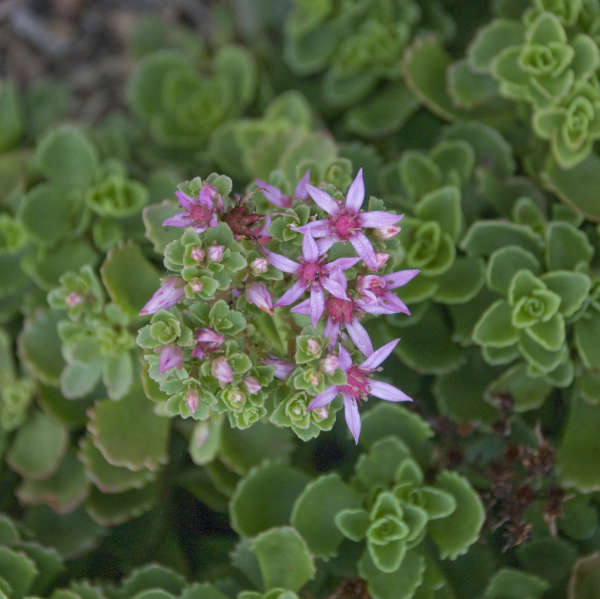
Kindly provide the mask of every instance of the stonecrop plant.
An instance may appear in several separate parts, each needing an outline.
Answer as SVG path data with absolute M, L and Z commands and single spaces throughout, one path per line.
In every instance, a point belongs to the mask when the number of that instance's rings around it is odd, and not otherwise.
M 213 414 L 226 414 L 231 426 L 244 429 L 266 417 L 277 426 L 289 427 L 305 441 L 334 426 L 336 413 L 343 405 L 346 424 L 358 444 L 361 425 L 358 405 L 373 396 L 391 402 L 410 401 L 411 397 L 387 382 L 370 377 L 394 349 L 399 339 L 392 340 L 375 350 L 362 320 L 385 314 L 411 313 L 393 291 L 419 274 L 415 269 L 395 270 L 386 243 L 399 232 L 402 215 L 380 210 L 363 210 L 365 187 L 361 168 L 345 194 L 329 185 L 329 191 L 311 185 L 308 170 L 288 198 L 277 187 L 258 180 L 254 189 L 242 197 L 231 197 L 231 179 L 211 173 L 203 182 L 199 177 L 180 185 L 176 195 L 182 211 L 164 220 L 161 226 L 184 228 L 180 238 L 165 245 L 165 261 L 169 274 L 139 313 L 153 315 L 150 323 L 139 330 L 137 343 L 146 353 L 147 373 L 164 395 L 164 409 L 167 414 L 206 420 Z
M 134 3 L 0 2 L 0 599 L 597 599 L 600 593 L 600 0 L 223 0 L 219 2 Z

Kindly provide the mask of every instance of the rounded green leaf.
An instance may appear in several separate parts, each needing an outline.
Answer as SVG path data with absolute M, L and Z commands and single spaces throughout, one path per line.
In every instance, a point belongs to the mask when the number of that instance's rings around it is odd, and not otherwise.
M 549 225 L 547 233 L 546 255 L 546 259 L 548 270 L 552 271 L 559 270 L 578 270 L 587 266 L 594 252 L 593 248 L 584 232 L 565 222 L 554 222 Z
M 84 466 L 86 475 L 94 484 L 98 489 L 104 493 L 120 493 L 133 488 L 141 488 L 156 478 L 156 473 L 150 470 L 145 469 L 134 471 L 124 467 L 114 466 L 105 460 L 102 454 L 94 445 L 89 436 L 83 436 L 80 442 L 79 453 L 79 458 Z
M 101 268 L 101 274 L 103 282 L 111 298 L 119 308 L 132 317 L 138 316 L 139 312 L 149 299 L 156 291 L 160 285 L 158 273 L 155 268 L 144 256 L 138 246 L 133 243 L 126 243 L 110 250 Z
M 97 401 L 89 412 L 88 430 L 96 447 L 110 464 L 135 470 L 149 469 L 155 470 L 168 461 L 169 419 L 154 414 L 152 402 L 146 398 L 140 386 L 136 384 L 125 397 L 118 401 Z
M 565 325 L 563 316 L 557 312 L 553 317 L 545 321 L 538 322 L 525 329 L 525 334 L 529 335 L 533 340 L 549 351 L 554 351 L 560 349 L 565 340 Z
M 485 590 L 485 599 L 522 599 L 526 597 L 529 599 L 540 599 L 542 595 L 550 586 L 548 582 L 542 578 L 526 572 L 522 572 L 516 569 L 510 568 L 502 568 L 493 576 Z
M 34 162 L 42 174 L 51 181 L 67 187 L 85 188 L 92 184 L 96 176 L 98 167 L 98 161 L 95 149 L 79 128 L 69 125 L 65 125 L 48 133 L 37 147 L 33 157 Z
M 543 275 L 541 279 L 549 290 L 561 297 L 561 301 L 559 309 L 564 316 L 568 317 L 574 314 L 584 302 L 591 287 L 591 279 L 585 274 L 576 272 L 564 271 L 555 271 Z
M 459 189 L 453 186 L 446 186 L 431 192 L 426 195 L 418 202 L 415 213 L 418 218 L 424 221 L 434 221 L 438 223 L 442 231 L 449 234 L 455 241 L 459 238 L 463 223 L 461 204 L 461 197 Z
M 96 386 L 101 376 L 103 361 L 98 361 L 87 364 L 75 363 L 67 364 L 60 377 L 61 391 L 64 396 L 69 399 L 75 399 L 84 397 L 92 391 Z
M 598 343 L 600 332 L 600 314 L 594 311 L 589 315 L 577 321 L 574 326 L 574 340 L 579 354 L 585 366 L 590 369 L 596 370 L 600 369 L 600 346 Z
M 103 363 L 102 378 L 104 384 L 111 399 L 119 399 L 127 393 L 133 383 L 134 377 L 134 368 L 132 358 L 130 352 L 126 351 L 119 354 L 106 356 Z
M 464 554 L 473 543 L 479 538 L 479 534 L 485 518 L 485 511 L 481 500 L 468 481 L 463 477 L 453 472 L 445 471 L 438 476 L 435 482 L 435 487 L 452 495 L 456 501 L 456 508 L 452 514 L 446 518 L 434 520 L 428 523 L 428 531 L 438 547 L 442 558 L 456 559 L 460 555 Z
M 487 221 L 483 220 L 474 223 L 469 229 L 461 242 L 460 247 L 470 255 L 479 256 L 491 256 L 499 247 L 510 246 L 518 246 L 536 256 L 540 256 L 543 244 L 539 237 L 528 226 L 501 221 Z
M 172 200 L 165 200 L 160 203 L 150 204 L 143 209 L 142 214 L 145 230 L 145 236 L 153 245 L 155 252 L 163 254 L 168 243 L 175 240 L 179 239 L 181 235 L 181 230 L 176 227 L 163 227 L 162 222 L 180 212 L 181 208 L 177 202 Z
M 39 410 L 35 410 L 23 426 L 19 429 L 7 454 L 6 459 L 11 468 L 25 477 L 33 479 L 43 479 L 48 477 L 56 470 L 67 447 L 68 433 L 62 425 Z
M 345 509 L 335 514 L 335 524 L 344 536 L 356 542 L 361 541 L 365 536 L 369 527 L 370 521 L 368 512 L 362 509 Z
M 392 573 L 385 573 L 378 569 L 366 551 L 358 562 L 358 571 L 360 576 L 367 580 L 369 593 L 372 599 L 412 599 L 416 590 L 422 585 L 425 568 L 425 558 L 415 551 L 409 551 L 405 555 L 398 569 Z
M 96 523 L 105 526 L 113 526 L 121 524 L 138 517 L 151 509 L 158 499 L 158 486 L 153 482 L 139 489 L 131 489 L 122 493 L 112 494 L 104 494 L 93 487 L 85 503 L 86 510 Z
M 267 590 L 278 587 L 297 591 L 315 575 L 315 567 L 306 543 L 300 535 L 291 527 L 282 527 L 269 529 L 257 536 L 252 542 L 252 549 L 259 561 L 264 586 Z
M 584 400 L 578 393 L 574 393 L 571 399 L 569 413 L 562 439 L 557 452 L 556 466 L 561 484 L 566 487 L 574 487 L 578 490 L 585 493 L 600 490 L 600 447 L 597 433 L 600 426 L 600 409 Z
M 19 353 L 21 358 L 40 380 L 49 384 L 56 384 L 65 365 L 61 350 L 62 344 L 57 332 L 58 316 L 52 312 L 39 309 L 25 321 L 23 330 L 18 340 Z
M 546 400 L 552 390 L 552 386 L 539 377 L 534 378 L 527 375 L 527 365 L 524 363 L 519 363 L 506 371 L 489 385 L 485 393 L 485 398 L 488 402 L 493 403 L 495 397 L 504 393 L 508 394 L 512 397 L 514 404 L 513 408 L 517 413 L 540 408 Z
M 402 156 L 399 162 L 398 169 L 404 186 L 412 199 L 416 202 L 428 193 L 437 189 L 442 182 L 442 175 L 438 166 L 428 157 L 419 151 L 413 150 L 407 150 Z
M 490 289 L 507 296 L 511 281 L 516 273 L 521 270 L 528 270 L 537 275 L 540 271 L 540 264 L 536 257 L 530 252 L 518 246 L 510 246 L 500 248 L 492 253 L 489 259 L 487 271 L 487 282 Z
M 546 580 L 552 585 L 556 585 L 567 578 L 572 565 L 577 557 L 577 551 L 574 545 L 561 538 L 546 537 L 533 540 L 519 547 L 516 551 L 519 562 L 524 569 Z
M 473 340 L 480 345 L 501 348 L 510 346 L 517 342 L 519 337 L 519 333 L 512 323 L 512 308 L 508 302 L 504 300 L 496 300 L 486 311 L 481 317 L 475 326 L 473 333 Z
M 308 484 L 295 503 L 291 515 L 291 523 L 298 532 L 302 535 L 313 555 L 325 559 L 335 556 L 338 547 L 343 538 L 334 521 L 334 517 L 343 510 L 360 505 L 361 499 L 351 487 L 345 484 L 337 473 L 332 473 L 321 477 Z
M 35 562 L 24 553 L 20 551 L 16 551 L 7 547 L 0 547 L 0 575 L 10 586 L 11 591 L 10 598 L 20 599 L 26 595 L 33 584 L 38 572 Z
M 296 469 L 281 463 L 266 461 L 259 466 L 252 468 L 246 476 L 240 480 L 231 499 L 230 510 L 232 527 L 241 535 L 252 536 L 271 527 L 284 524 L 288 522 L 295 500 L 305 487 L 310 479 L 307 475 Z
M 568 589 L 568 599 L 596 599 L 598 588 L 600 588 L 600 552 L 596 552 L 589 555 L 579 558 L 574 565 L 569 582 Z
M 143 591 L 153 589 L 160 589 L 176 595 L 182 592 L 186 584 L 185 578 L 180 574 L 160 564 L 148 564 L 131 572 L 122 583 L 121 587 L 121 591 L 124 597 L 131 597 Z
M 468 256 L 459 256 L 454 261 L 451 267 L 443 273 L 435 277 L 434 279 L 438 286 L 433 296 L 436 301 L 447 304 L 465 303 L 477 295 L 481 289 L 485 281 L 485 264 L 482 258 Z
M 522 44 L 524 40 L 524 26 L 518 21 L 503 19 L 495 19 L 479 29 L 476 36 L 467 49 L 467 58 L 471 67 L 476 71 L 487 72 L 490 70 L 493 60 L 499 55 L 502 50 L 511 46 L 517 46 Z
M 598 526 L 598 514 L 589 497 L 584 495 L 579 495 L 568 500 L 563 503 L 563 512 L 558 521 L 558 526 L 562 532 L 572 539 L 579 540 L 585 540 L 593 537 L 597 530 Z

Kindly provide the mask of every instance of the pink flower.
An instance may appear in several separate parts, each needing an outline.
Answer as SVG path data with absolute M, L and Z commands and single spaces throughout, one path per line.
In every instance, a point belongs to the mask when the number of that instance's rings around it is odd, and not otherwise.
M 192 248 L 191 253 L 191 257 L 194 261 L 199 262 L 199 263 L 203 261 L 205 257 L 205 252 L 201 247 L 197 246 Z
M 307 185 L 310 180 L 310 171 L 308 170 L 300 180 L 297 185 L 292 196 L 286 196 L 276 187 L 259 179 L 255 181 L 257 185 L 267 200 L 273 204 L 280 207 L 290 207 L 294 198 L 305 200 L 308 198 Z
M 319 245 L 320 254 L 328 250 L 334 243 L 350 241 L 355 250 L 368 267 L 374 270 L 378 267 L 375 252 L 370 242 L 362 230 L 366 228 L 378 228 L 394 226 L 403 216 L 383 211 L 360 212 L 364 200 L 365 192 L 362 169 L 360 169 L 348 190 L 344 206 L 337 202 L 326 192 L 309 184 L 306 187 L 311 197 L 320 208 L 329 214 L 329 218 L 310 222 L 293 230 L 303 233 L 309 232 L 316 238 L 320 238 Z
M 243 381 L 247 389 L 250 394 L 254 394 L 258 392 L 262 387 L 255 377 L 251 376 L 246 376 Z
M 162 347 L 159 351 L 160 352 L 159 363 L 159 369 L 158 367 L 159 374 L 163 374 L 174 368 L 181 369 L 183 365 L 184 357 L 183 349 L 176 345 L 171 344 Z
M 223 387 L 227 384 L 232 382 L 233 378 L 233 373 L 232 369 L 227 360 L 225 356 L 221 356 L 212 361 L 211 368 L 211 372 L 214 377 L 218 380 L 221 387 Z
M 308 406 L 309 410 L 318 409 L 327 405 L 339 394 L 343 397 L 346 423 L 357 445 L 361 428 L 361 422 L 358 407 L 358 402 L 367 401 L 369 395 L 388 401 L 396 402 L 405 401 L 413 401 L 410 397 L 396 387 L 384 382 L 373 380 L 370 376 L 377 368 L 390 354 L 398 343 L 399 339 L 395 339 L 380 348 L 372 354 L 358 366 L 353 364 L 350 355 L 345 348 L 339 345 L 339 367 L 346 372 L 347 381 L 345 385 L 334 385 L 327 388 L 313 399 Z
M 262 274 L 267 272 L 269 263 L 267 259 L 263 258 L 256 258 L 251 262 L 250 267 L 251 271 L 255 274 Z
M 83 299 L 80 294 L 79 294 L 75 292 L 70 292 L 65 298 L 65 302 L 68 307 L 73 307 L 82 303 Z
M 201 359 L 204 358 L 205 352 L 217 350 L 225 341 L 225 336 L 214 331 L 208 328 L 201 328 L 196 331 L 196 344 L 192 353 L 192 355 Z
M 373 351 L 372 343 L 366 330 L 360 322 L 358 317 L 362 312 L 356 301 L 347 297 L 343 299 L 330 295 L 325 302 L 324 309 L 327 319 L 324 329 L 323 336 L 330 339 L 330 349 L 335 343 L 343 325 L 357 348 L 365 355 L 370 355 Z M 290 311 L 310 316 L 311 310 L 308 299 L 294 306 Z M 337 271 L 332 275 L 346 293 L 347 280 L 343 272 Z
M 323 313 L 325 306 L 325 296 L 322 289 L 327 290 L 331 295 L 343 299 L 348 299 L 345 290 L 332 275 L 337 272 L 350 268 L 358 262 L 360 258 L 340 258 L 325 265 L 325 258 L 320 258 L 317 245 L 309 231 L 303 236 L 301 262 L 298 263 L 282 255 L 272 252 L 266 251 L 269 260 L 274 267 L 286 273 L 294 274 L 297 280 L 282 296 L 275 304 L 275 306 L 286 306 L 292 304 L 303 295 L 306 290 L 310 289 L 310 315 L 314 327 Z
M 361 298 L 356 301 L 360 308 L 372 314 L 393 314 L 398 312 L 410 315 L 409 309 L 391 290 L 404 285 L 414 278 L 419 272 L 419 270 L 403 270 L 381 276 L 375 275 L 367 275 L 358 277 L 356 288 Z
M 213 227 L 217 225 L 217 216 L 215 206 L 215 200 L 220 200 L 216 189 L 211 185 L 204 183 L 198 194 L 198 198 L 193 198 L 179 190 L 176 193 L 177 198 L 184 211 L 173 216 L 163 221 L 162 226 L 184 227 L 192 226 L 197 233 L 205 232 L 209 227 Z
M 162 283 L 158 290 L 152 296 L 139 313 L 139 315 L 143 315 L 152 314 L 161 310 L 166 309 L 178 303 L 185 296 L 184 281 L 178 277 L 167 277 Z
M 289 363 L 274 356 L 270 355 L 268 360 L 263 358 L 262 363 L 266 365 L 270 365 L 274 367 L 274 377 L 281 379 L 287 379 L 296 367 L 294 364 Z
M 273 312 L 273 304 L 272 297 L 268 289 L 263 283 L 253 282 L 246 287 L 245 296 L 248 302 L 253 304 L 266 313 L 272 316 Z

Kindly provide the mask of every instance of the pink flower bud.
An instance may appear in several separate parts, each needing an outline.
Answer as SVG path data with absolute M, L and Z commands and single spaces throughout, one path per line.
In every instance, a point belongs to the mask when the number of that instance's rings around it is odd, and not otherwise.
M 329 414 L 327 406 L 321 406 L 323 407 L 316 408 L 311 411 L 316 415 L 319 420 L 323 420 L 327 418 Z
M 195 389 L 191 388 L 186 391 L 185 397 L 185 401 L 188 408 L 193 415 L 198 408 L 199 404 L 199 394 Z
M 192 259 L 197 262 L 201 262 L 204 260 L 205 256 L 205 252 L 201 247 L 197 246 L 196 246 L 194 247 L 193 247 L 190 254 Z
M 376 270 L 383 268 L 390 256 L 386 253 L 376 253 L 375 257 L 376 259 Z
M 243 381 L 250 394 L 254 394 L 258 392 L 262 388 L 260 384 L 255 377 L 251 376 L 247 376 Z
M 68 307 L 73 307 L 82 303 L 83 299 L 80 294 L 79 294 L 75 292 L 71 292 L 67 296 L 66 295 L 65 302 Z
M 381 227 L 375 230 L 375 235 L 380 239 L 385 240 L 390 239 L 397 235 L 401 231 L 401 227 L 394 225 L 389 225 L 387 226 Z
M 217 349 L 225 342 L 225 336 L 214 331 L 208 328 L 201 328 L 196 331 L 196 344 L 192 354 L 195 357 L 202 359 L 204 356 L 206 351 L 212 351 Z
M 142 315 L 152 314 L 161 310 L 166 309 L 176 304 L 185 297 L 184 282 L 180 277 L 167 277 L 162 283 L 158 290 L 152 296 L 142 309 L 139 314 Z
M 214 377 L 218 380 L 222 388 L 227 384 L 232 382 L 233 378 L 233 372 L 231 367 L 224 356 L 222 356 L 212 361 L 211 372 Z
M 310 384 L 314 386 L 318 386 L 319 385 L 321 381 L 321 377 L 318 372 L 314 371 L 312 371 L 308 374 L 307 379 Z
M 263 364 L 270 365 L 274 367 L 274 377 L 281 379 L 287 379 L 291 373 L 295 370 L 295 365 L 274 357 L 273 355 L 268 359 L 263 359 L 262 362 Z
M 255 305 L 260 309 L 269 315 L 273 315 L 273 302 L 271 294 L 265 285 L 261 283 L 254 282 L 246 287 L 245 295 L 248 302 Z
M 317 354 L 321 351 L 322 347 L 320 343 L 316 340 L 312 338 L 310 338 L 307 342 L 307 348 L 309 352 L 313 354 Z
M 208 249 L 208 260 L 215 262 L 219 262 L 222 260 L 225 249 L 225 246 L 221 245 L 211 245 Z
M 338 356 L 330 354 L 322 360 L 321 365 L 322 371 L 326 374 L 330 375 L 334 373 L 339 367 L 339 360 Z
M 203 284 L 200 280 L 196 279 L 190 282 L 190 286 L 191 290 L 195 293 L 199 293 L 201 292 L 203 288 Z
M 173 344 L 164 346 L 160 349 L 159 368 L 159 374 L 163 374 L 168 371 L 174 368 L 181 369 L 183 365 L 184 357 L 183 350 L 178 346 Z
M 251 262 L 250 266 L 251 270 L 254 274 L 261 274 L 266 272 L 268 268 L 268 260 L 265 258 L 257 258 Z

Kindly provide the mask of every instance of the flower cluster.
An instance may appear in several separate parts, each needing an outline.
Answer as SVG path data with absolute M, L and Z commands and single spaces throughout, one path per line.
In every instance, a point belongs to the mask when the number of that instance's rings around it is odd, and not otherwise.
M 172 272 L 142 309 L 140 315 L 154 314 L 150 323 L 139 331 L 138 343 L 146 352 L 147 376 L 157 382 L 167 413 L 204 419 L 215 413 L 226 413 L 232 426 L 244 428 L 265 417 L 278 426 L 289 426 L 304 440 L 332 427 L 336 412 L 343 404 L 347 425 L 357 443 L 360 432 L 359 403 L 371 395 L 391 402 L 411 400 L 404 392 L 371 376 L 399 343 L 397 338 L 376 349 L 362 321 L 372 316 L 410 312 L 394 291 L 416 276 L 419 270 L 391 271 L 394 260 L 386 251 L 388 243 L 400 230 L 401 215 L 379 210 L 364 211 L 365 187 L 361 168 L 344 196 L 336 189 L 311 186 L 309 171 L 301 178 L 291 198 L 261 179 L 244 198 L 230 196 L 231 186 L 227 179 L 213 174 L 205 181 L 195 179 L 182 185 L 176 196 L 184 211 L 164 220 L 163 227 L 186 227 L 180 239 L 167 244 L 164 263 Z M 259 195 L 268 201 L 253 205 Z M 257 206 L 266 207 L 264 213 L 257 211 Z

